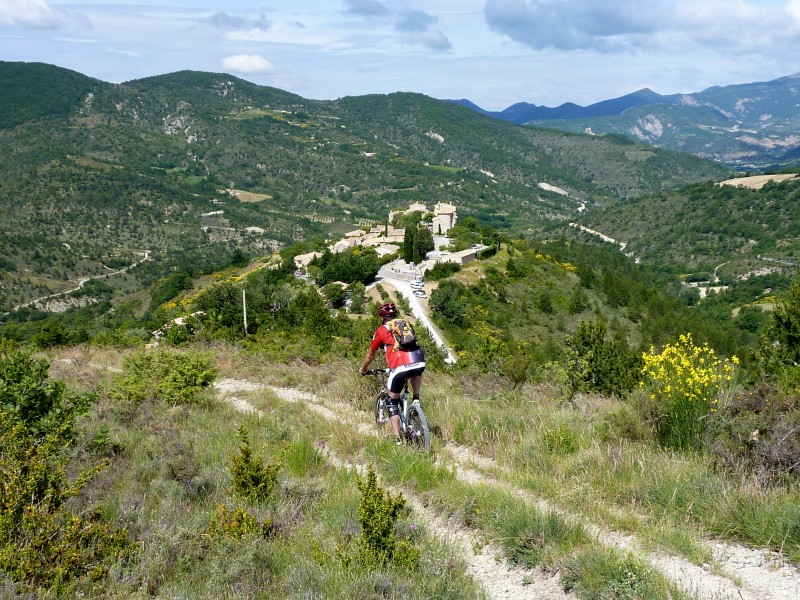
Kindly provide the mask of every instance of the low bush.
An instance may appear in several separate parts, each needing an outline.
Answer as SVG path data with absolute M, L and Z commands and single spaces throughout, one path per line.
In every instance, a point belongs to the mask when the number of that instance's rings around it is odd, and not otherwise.
M 662 352 L 657 354 L 654 349 L 644 355 L 641 385 L 649 391 L 650 398 L 657 401 L 660 408 L 655 416 L 658 441 L 665 447 L 677 449 L 700 449 L 705 441 L 705 435 L 711 415 L 718 411 L 721 396 L 733 379 L 733 366 L 739 362 L 735 356 L 731 361 L 719 359 L 708 345 L 698 346 L 694 344 L 691 334 L 680 335 L 676 343 L 667 345 Z
M 268 537 L 272 528 L 272 520 L 268 517 L 261 519 L 242 508 L 231 509 L 221 504 L 216 507 L 211 519 L 209 530 L 211 534 L 222 535 L 239 539 L 252 535 L 259 535 L 264 538 Z
M 63 383 L 50 379 L 49 374 L 50 363 L 47 359 L 36 358 L 27 350 L 18 348 L 8 341 L 4 341 L 0 347 L 0 407 L 4 408 L 7 418 L 11 423 L 18 422 L 36 437 L 58 432 L 60 439 L 65 440 L 70 436 L 76 417 L 87 409 L 93 399 L 92 395 L 80 395 L 70 392 Z
M 647 598 L 665 598 L 682 597 L 676 589 L 671 589 L 663 577 L 642 561 L 631 554 L 624 554 L 607 549 L 593 548 L 575 554 L 564 561 L 563 568 L 562 583 L 567 590 L 574 591 L 578 597 L 592 599 L 618 598 L 622 599 Z
M 239 431 L 240 442 L 238 455 L 232 457 L 232 484 L 234 493 L 243 498 L 264 503 L 271 500 L 278 483 L 278 475 L 283 465 L 281 460 L 274 461 L 265 465 L 263 461 L 253 456 L 247 432 L 244 426 L 240 426 Z
M 636 386 L 638 373 L 643 360 L 621 338 L 607 339 L 606 326 L 601 322 L 582 322 L 574 335 L 567 335 L 567 372 L 574 392 L 581 391 L 597 391 L 603 394 L 624 396 Z
M 82 489 L 105 465 L 101 464 L 84 470 L 69 481 L 67 472 L 78 470 L 70 466 L 70 458 L 66 450 L 71 441 L 75 418 L 89 405 L 89 397 L 70 394 L 63 383 L 50 380 L 47 374 L 48 363 L 4 345 L 0 362 L 0 480 L 0 570 L 15 582 L 40 590 L 51 590 L 62 596 L 82 581 L 93 582 L 103 578 L 112 564 L 129 551 L 126 530 L 112 528 L 95 512 L 77 515 L 65 506 L 67 501 L 78 496 Z
M 419 550 L 407 539 L 397 540 L 395 536 L 395 526 L 402 510 L 405 506 L 405 500 L 401 494 L 393 496 L 378 483 L 374 468 L 370 466 L 366 477 L 356 476 L 357 487 L 361 493 L 361 498 L 358 516 L 360 531 L 357 554 L 357 560 L 360 564 L 381 565 L 389 562 L 405 568 L 415 568 L 419 560 Z
M 454 262 L 440 262 L 435 265 L 425 273 L 426 279 L 436 281 L 443 279 L 460 271 L 461 269 L 461 265 Z
M 216 370 L 212 364 L 211 354 L 193 351 L 177 352 L 157 350 L 155 351 L 139 351 L 126 358 L 123 365 L 123 372 L 114 378 L 110 387 L 110 394 L 115 398 L 135 405 L 149 399 L 159 398 L 167 402 L 178 403 L 189 403 L 196 402 L 200 391 L 210 386 L 216 376 Z

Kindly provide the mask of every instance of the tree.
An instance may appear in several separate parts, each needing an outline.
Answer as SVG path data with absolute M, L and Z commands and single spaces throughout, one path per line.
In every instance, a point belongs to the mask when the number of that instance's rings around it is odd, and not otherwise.
M 764 366 L 768 373 L 776 373 L 786 369 L 796 370 L 800 364 L 800 277 L 792 282 L 788 297 L 778 303 L 773 313 L 771 322 L 765 330 L 761 343 L 761 350 Z
M 195 303 L 198 308 L 206 313 L 208 318 L 212 320 L 216 326 L 231 328 L 240 328 L 243 323 L 242 291 L 238 285 L 226 282 L 207 289 L 198 296 Z
M 345 290 L 343 286 L 337 283 L 332 283 L 325 286 L 324 291 L 333 308 L 339 308 L 344 305 L 345 295 Z
M 406 227 L 404 236 L 403 255 L 406 262 L 418 264 L 424 260 L 428 252 L 435 248 L 431 232 L 424 226 L 420 227 L 418 224 L 411 227 Z
M 574 315 L 580 313 L 588 307 L 588 298 L 581 285 L 578 281 L 574 287 L 570 297 L 569 312 Z
M 248 260 L 244 253 L 240 248 L 236 248 L 233 252 L 231 258 L 231 265 L 240 268 L 245 266 L 248 264 Z
M 456 325 L 463 324 L 468 307 L 467 303 L 464 299 L 467 293 L 467 288 L 462 283 L 452 280 L 446 280 L 441 282 L 438 288 L 431 293 L 430 300 L 430 305 L 433 312 L 440 315 L 445 319 Z

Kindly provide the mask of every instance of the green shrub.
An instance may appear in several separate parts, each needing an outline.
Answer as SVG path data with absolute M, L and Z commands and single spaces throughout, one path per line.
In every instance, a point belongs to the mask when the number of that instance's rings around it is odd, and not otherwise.
M 645 441 L 651 438 L 652 432 L 645 424 L 641 415 L 634 407 L 627 403 L 620 402 L 615 405 L 613 409 L 603 414 L 597 429 L 599 439 L 606 442 L 615 442 L 622 439 L 634 441 Z
M 218 505 L 212 515 L 209 528 L 210 534 L 222 535 L 239 539 L 256 534 L 265 538 L 269 536 L 272 528 L 272 520 L 268 517 L 262 520 L 242 508 L 231 509 L 223 505 Z
M 33 358 L 30 352 L 16 347 L 8 341 L 4 341 L 0 347 L 0 408 L 4 409 L 10 422 L 21 422 L 26 430 L 37 436 L 58 433 L 60 439 L 65 440 L 70 436 L 76 416 L 85 411 L 93 399 L 93 395 L 78 395 L 69 391 L 63 383 L 49 379 L 49 360 Z
M 64 507 L 67 500 L 76 496 L 89 480 L 105 466 L 100 465 L 79 474 L 71 483 L 67 480 L 68 458 L 65 454 L 65 442 L 61 431 L 37 437 L 0 407 L 0 474 L 0 556 L 0 570 L 13 580 L 34 588 L 54 590 L 60 594 L 79 580 L 97 581 L 103 578 L 112 564 L 129 551 L 126 530 L 114 530 L 95 513 L 84 516 L 75 515 Z
M 134 348 L 143 346 L 145 342 L 149 337 L 149 333 L 143 329 L 115 329 L 109 330 L 101 331 L 90 340 L 90 345 L 105 348 Z
M 677 449 L 699 449 L 703 447 L 707 425 L 713 413 L 717 412 L 721 395 L 733 379 L 733 364 L 739 363 L 735 356 L 732 361 L 720 360 L 708 345 L 696 346 L 693 342 L 691 334 L 680 335 L 677 343 L 667 345 L 661 353 L 656 354 L 654 349 L 643 356 L 644 362 L 641 385 L 648 389 L 651 399 L 658 401 L 662 408 L 656 418 L 656 428 L 659 442 L 665 447 Z
M 568 357 L 568 373 L 574 391 L 597 391 L 604 394 L 616 394 L 622 396 L 628 393 L 636 386 L 638 374 L 641 368 L 642 360 L 638 354 L 629 348 L 628 344 L 622 339 L 617 338 L 610 340 L 606 340 L 606 326 L 601 322 L 582 322 L 575 334 L 567 337 Z
M 149 399 L 159 398 L 167 402 L 182 403 L 196 402 L 198 393 L 212 383 L 216 375 L 216 371 L 212 364 L 211 354 L 191 351 L 185 352 L 172 352 L 161 350 L 154 351 L 139 351 L 126 358 L 123 364 L 123 373 L 115 377 L 109 391 L 115 398 L 129 402 L 135 405 Z
M 283 465 L 280 460 L 264 465 L 263 461 L 253 456 L 246 429 L 240 425 L 239 432 L 240 443 L 238 455 L 232 457 L 232 483 L 234 493 L 244 498 L 260 502 L 267 502 L 272 498 L 278 482 L 278 474 Z
M 670 590 L 664 578 L 656 573 L 654 569 L 632 555 L 599 548 L 587 550 L 576 554 L 564 561 L 562 575 L 562 583 L 566 589 L 574 591 L 578 597 L 590 600 L 616 599 L 663 598 L 672 598 L 675 590 Z
M 462 266 L 457 263 L 453 262 L 442 262 L 435 265 L 425 273 L 425 279 L 436 281 L 443 279 L 460 271 Z
M 371 464 L 365 479 L 356 474 L 357 487 L 361 493 L 361 498 L 358 516 L 360 527 L 358 563 L 380 565 L 390 562 L 402 567 L 415 568 L 419 559 L 419 550 L 408 540 L 397 541 L 395 535 L 395 525 L 406 502 L 401 493 L 393 496 L 379 485 L 374 468 Z
M 550 453 L 561 455 L 567 455 L 576 453 L 580 446 L 580 440 L 579 436 L 568 423 L 560 422 L 555 427 L 547 429 L 542 433 L 542 440 L 545 446 Z

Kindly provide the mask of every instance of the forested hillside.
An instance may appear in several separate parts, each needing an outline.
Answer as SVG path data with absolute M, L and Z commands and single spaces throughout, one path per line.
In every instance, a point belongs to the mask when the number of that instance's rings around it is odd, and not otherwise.
M 590 211 L 580 222 L 621 242 L 628 242 L 624 251 L 651 265 L 660 265 L 674 273 L 690 274 L 696 281 L 721 279 L 724 284 L 753 275 L 792 269 L 797 266 L 798 241 L 800 237 L 798 199 L 800 180 L 790 179 L 783 182 L 771 182 L 759 189 L 728 185 L 697 184 L 655 196 L 647 196 L 600 211 Z
M 613 137 L 600 139 L 502 124 L 455 105 L 414 94 L 346 98 L 333 102 L 317 102 L 221 74 L 185 72 L 113 85 L 48 65 L 1 63 L 0 74 L 6 88 L 2 110 L 0 184 L 4 213 L 0 229 L 2 292 L 0 310 L 7 311 L 33 299 L 75 288 L 82 280 L 107 275 L 112 294 L 131 294 L 176 267 L 203 273 L 229 263 L 235 251 L 254 257 L 316 234 L 333 234 L 384 220 L 388 209 L 405 206 L 412 200 L 455 202 L 462 212 L 509 231 L 540 230 L 575 216 L 586 205 L 605 205 L 691 182 L 720 179 L 726 170 L 685 155 L 657 151 Z M 110 275 L 142 259 L 146 251 L 148 260 L 128 274 Z M 240 190 L 235 197 L 223 190 Z

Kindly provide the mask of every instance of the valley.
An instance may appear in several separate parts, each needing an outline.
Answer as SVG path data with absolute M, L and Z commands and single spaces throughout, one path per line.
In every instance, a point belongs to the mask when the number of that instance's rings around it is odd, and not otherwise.
M 48 65 L 0 63 L 0 145 L 6 158 L 0 165 L 0 474 L 0 594 L 11 597 L 204 598 L 593 598 L 787 600 L 800 594 L 800 368 L 799 197 L 796 167 L 753 176 L 686 153 L 660 149 L 614 134 L 588 135 L 506 123 L 421 94 L 401 93 L 316 101 L 223 74 L 185 71 L 113 85 Z M 371 420 L 376 381 L 357 374 L 385 301 L 411 316 L 427 362 L 421 398 L 433 432 L 430 454 L 379 437 Z M 43 80 L 60 89 L 42 94 Z

